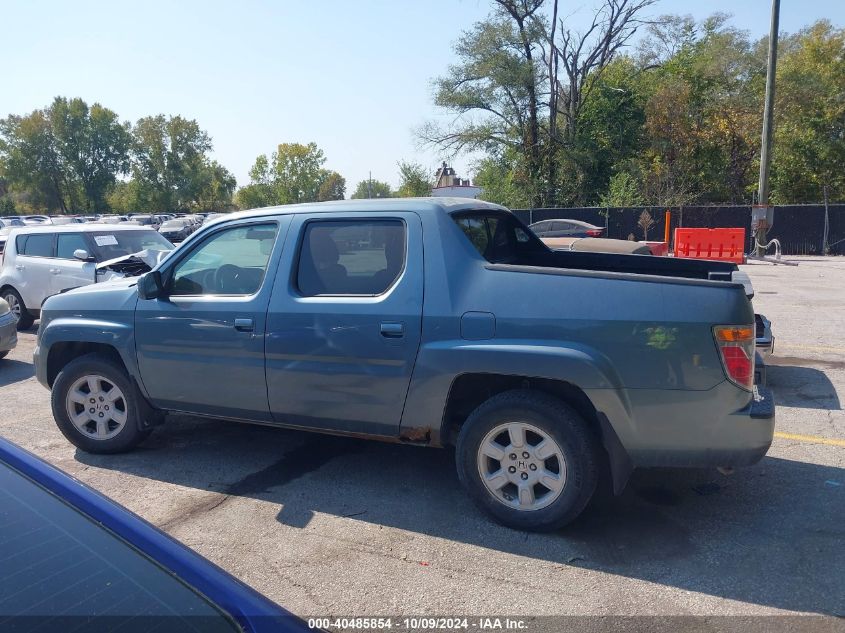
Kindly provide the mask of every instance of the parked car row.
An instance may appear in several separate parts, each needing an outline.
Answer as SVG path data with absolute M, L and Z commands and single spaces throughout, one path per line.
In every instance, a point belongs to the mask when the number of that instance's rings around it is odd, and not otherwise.
M 52 216 L 40 215 L 16 216 L 6 216 L 0 217 L 0 257 L 2 257 L 9 234 L 15 227 L 61 225 L 96 224 L 107 224 L 112 225 L 119 224 L 138 225 L 160 231 L 164 228 L 163 234 L 173 243 L 179 243 L 199 228 L 208 220 L 221 216 L 221 213 L 207 213 L 187 214 L 183 213 L 149 214 L 136 213 L 127 215 L 109 214 L 86 216 L 56 215 Z
M 111 279 L 140 273 L 150 269 L 166 254 L 173 250 L 174 245 L 157 232 L 149 228 L 129 224 L 112 226 L 100 224 L 76 224 L 60 226 L 45 225 L 17 227 L 9 234 L 0 269 L 0 296 L 8 305 L 19 329 L 28 329 L 39 315 L 42 304 L 50 296 L 62 293 L 70 289 Z

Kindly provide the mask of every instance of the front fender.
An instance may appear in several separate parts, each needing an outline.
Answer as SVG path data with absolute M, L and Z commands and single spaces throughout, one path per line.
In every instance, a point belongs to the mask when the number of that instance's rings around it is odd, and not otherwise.
M 61 317 L 50 320 L 39 332 L 38 342 L 34 354 L 34 362 L 37 380 L 49 390 L 48 377 L 48 365 L 51 348 L 58 343 L 89 343 L 107 345 L 115 349 L 122 360 L 129 374 L 143 392 L 143 384 L 140 379 L 135 351 L 134 329 L 131 323 L 101 319 L 74 317 Z
M 430 429 L 434 440 L 439 441 L 445 405 L 448 400 L 450 388 L 456 378 L 466 373 L 509 375 L 565 381 L 583 390 L 597 411 L 606 415 L 623 444 L 629 435 L 631 407 L 619 377 L 609 360 L 597 350 L 581 344 L 568 344 L 557 341 L 510 341 L 498 339 L 488 342 L 458 340 L 437 342 L 420 347 L 402 418 L 400 431 Z

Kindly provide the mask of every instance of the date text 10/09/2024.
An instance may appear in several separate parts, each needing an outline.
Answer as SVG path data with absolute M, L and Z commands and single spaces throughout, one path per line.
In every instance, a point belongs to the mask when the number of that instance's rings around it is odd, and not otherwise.
M 353 617 L 349 618 L 310 618 L 306 621 L 311 629 L 358 630 L 363 631 L 374 630 L 429 630 L 526 630 L 529 626 L 524 620 L 513 618 L 487 617 L 470 618 L 460 617 L 409 617 L 395 618 L 365 617 Z

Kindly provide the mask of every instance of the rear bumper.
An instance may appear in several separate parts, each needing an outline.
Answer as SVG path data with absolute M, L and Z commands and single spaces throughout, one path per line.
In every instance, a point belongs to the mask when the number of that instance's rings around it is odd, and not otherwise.
M 762 385 L 755 386 L 750 402 L 747 393 L 727 382 L 708 392 L 683 391 L 641 394 L 634 391 L 628 391 L 636 416 L 634 423 L 635 433 L 626 437 L 624 433 L 618 434 L 635 467 L 685 467 L 746 466 L 758 462 L 766 453 L 772 443 L 776 417 L 772 391 Z M 731 411 L 731 400 L 740 408 Z
M 15 348 L 17 344 L 17 324 L 11 313 L 0 317 L 0 352 L 4 352 L 9 351 Z

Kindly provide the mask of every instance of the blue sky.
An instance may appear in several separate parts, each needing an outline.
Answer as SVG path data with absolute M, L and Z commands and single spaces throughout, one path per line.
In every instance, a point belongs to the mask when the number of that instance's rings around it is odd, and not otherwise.
M 247 173 L 257 154 L 270 153 L 279 142 L 316 142 L 327 157 L 326 167 L 339 171 L 347 180 L 348 193 L 372 170 L 373 177 L 397 184 L 397 160 L 415 160 L 433 169 L 441 158 L 434 150 L 417 147 L 413 128 L 438 115 L 431 99 L 431 81 L 452 61 L 451 45 L 466 28 L 489 13 L 490 0 L 316 0 L 311 2 L 238 0 L 229 2 L 148 0 L 133 3 L 80 0 L 74 2 L 5 0 L 2 10 L 0 116 L 25 113 L 48 104 L 55 95 L 78 96 L 91 103 L 98 101 L 131 122 L 150 114 L 177 114 L 196 119 L 213 137 L 216 158 L 234 172 L 240 185 L 247 183 Z M 651 12 L 691 14 L 700 19 L 718 10 L 734 14 L 733 24 L 757 37 L 767 32 L 770 0 L 661 0 Z M 793 32 L 823 16 L 839 26 L 845 24 L 845 3 L 841 0 L 781 0 L 781 30 Z M 576 27 L 584 22 L 595 3 L 591 0 L 561 1 L 561 14 L 575 12 L 571 19 Z M 468 171 L 468 158 L 453 161 L 460 172 Z

